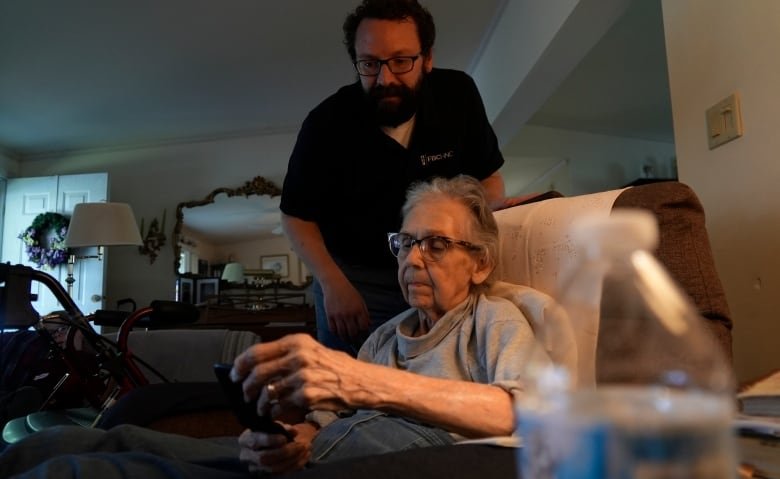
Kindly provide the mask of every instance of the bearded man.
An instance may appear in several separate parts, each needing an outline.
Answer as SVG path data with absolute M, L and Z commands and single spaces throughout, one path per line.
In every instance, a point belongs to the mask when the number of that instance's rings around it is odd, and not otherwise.
M 475 83 L 464 71 L 433 68 L 434 21 L 430 12 L 415 0 L 365 0 L 344 20 L 344 41 L 358 77 L 356 82 L 341 88 L 314 108 L 304 121 L 289 161 L 281 198 L 282 225 L 292 247 L 313 274 L 318 340 L 325 345 L 355 355 L 369 333 L 407 307 L 395 277 L 395 259 L 386 248 L 387 232 L 397 231 L 401 222 L 400 211 L 408 188 L 416 182 L 465 174 L 481 180 L 491 205 L 498 208 L 504 201 L 504 182 L 498 170 L 504 161 Z

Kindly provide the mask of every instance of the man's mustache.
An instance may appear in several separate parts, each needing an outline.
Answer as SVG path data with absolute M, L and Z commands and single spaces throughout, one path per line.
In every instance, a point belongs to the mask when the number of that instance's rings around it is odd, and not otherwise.
M 408 89 L 403 86 L 399 85 L 388 85 L 390 86 L 377 85 L 372 88 L 370 92 L 371 97 L 378 100 L 389 97 L 403 97 L 408 96 Z

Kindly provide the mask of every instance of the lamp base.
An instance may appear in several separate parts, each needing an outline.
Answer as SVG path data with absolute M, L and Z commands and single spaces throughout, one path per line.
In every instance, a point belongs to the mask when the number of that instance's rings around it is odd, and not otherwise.
M 71 254 L 68 256 L 67 269 L 67 277 L 65 281 L 67 285 L 67 292 L 70 297 L 73 298 L 73 285 L 76 280 L 74 277 L 74 271 L 75 263 L 77 259 L 88 259 L 95 258 L 101 261 L 103 256 L 104 246 L 97 246 L 97 255 L 93 255 L 77 256 L 75 254 Z
M 68 256 L 67 269 L 67 277 L 65 281 L 67 285 L 67 292 L 72 299 L 73 285 L 75 282 L 75 278 L 73 277 L 74 267 L 76 259 L 75 255 L 72 254 Z

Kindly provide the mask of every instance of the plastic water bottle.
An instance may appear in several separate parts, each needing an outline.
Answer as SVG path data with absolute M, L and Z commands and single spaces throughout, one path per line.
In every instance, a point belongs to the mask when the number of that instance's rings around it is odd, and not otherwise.
M 658 243 L 656 218 L 645 211 L 624 210 L 607 217 L 584 217 L 572 226 L 571 237 L 584 246 L 577 269 L 571 274 L 558 300 L 567 313 L 578 341 L 578 367 L 575 372 L 557 366 L 529 367 L 529 389 L 517 405 L 517 415 L 523 446 L 518 455 L 522 478 L 541 479 L 671 479 L 734 479 L 736 463 L 732 423 L 735 408 L 733 374 L 720 348 L 692 304 L 650 252 Z

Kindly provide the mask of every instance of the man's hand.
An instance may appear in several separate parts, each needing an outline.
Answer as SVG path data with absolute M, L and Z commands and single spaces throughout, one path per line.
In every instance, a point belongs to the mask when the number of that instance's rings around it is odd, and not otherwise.
M 303 260 L 319 281 L 323 290 L 325 310 L 329 330 L 345 341 L 349 341 L 359 338 L 361 331 L 368 331 L 370 323 L 369 313 L 362 297 L 346 277 L 341 269 L 335 262 L 326 248 L 318 225 L 314 222 L 282 214 L 282 224 L 285 232 L 297 253 Z
M 282 473 L 302 469 L 308 461 L 311 455 L 311 443 L 317 432 L 316 427 L 308 422 L 294 425 L 284 424 L 285 428 L 291 433 L 293 440 L 288 442 L 283 435 L 270 435 L 265 433 L 246 430 L 239 436 L 238 442 L 241 447 L 239 458 L 243 462 L 248 464 L 250 472 L 260 471 L 274 473 Z
M 357 339 L 361 333 L 367 331 L 370 325 L 370 319 L 368 310 L 364 300 L 358 291 L 345 277 L 342 281 L 334 281 L 329 284 L 322 283 L 325 310 L 330 331 L 336 334 L 344 341 L 349 341 Z

